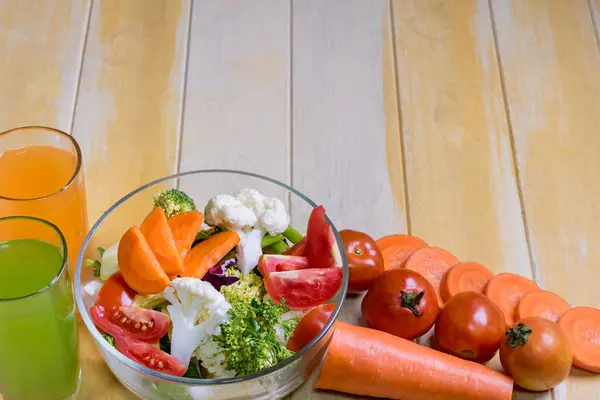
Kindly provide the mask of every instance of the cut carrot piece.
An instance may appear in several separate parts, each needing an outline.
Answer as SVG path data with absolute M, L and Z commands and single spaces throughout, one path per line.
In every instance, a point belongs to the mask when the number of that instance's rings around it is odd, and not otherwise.
M 205 216 L 199 211 L 189 211 L 177 214 L 167 220 L 170 229 L 172 233 L 175 244 L 182 260 L 184 260 L 192 245 L 201 226 Z
M 515 320 L 520 320 L 527 317 L 538 316 L 550 320 L 557 323 L 564 313 L 570 309 L 571 305 L 562 298 L 554 293 L 542 290 L 538 290 L 527 294 L 520 300 L 515 310 Z
M 499 306 L 504 313 L 506 325 L 512 325 L 516 322 L 515 315 L 515 309 L 521 299 L 528 293 L 540 290 L 537 284 L 530 280 L 522 276 L 511 273 L 500 273 L 490 280 L 486 285 L 484 289 L 484 294 Z
M 381 331 L 355 326 L 338 321 L 315 387 L 319 389 L 334 390 L 361 396 L 408 400 L 511 400 L 513 391 L 513 380 L 507 376 L 486 366 L 454 357 L 417 344 Z
M 239 243 L 240 239 L 239 235 L 234 232 L 227 231 L 215 234 L 193 247 L 188 253 L 184 262 L 184 273 L 180 276 L 187 277 L 203 278 L 210 268 L 214 266 L 230 251 Z
M 146 239 L 156 258 L 165 272 L 170 275 L 176 275 L 183 272 L 183 262 L 178 251 L 165 214 L 162 208 L 156 207 L 150 212 L 144 220 L 140 228 L 142 233 Z
M 444 303 L 448 301 L 454 296 L 459 293 L 467 291 L 474 291 L 482 294 L 484 287 L 489 280 L 493 278 L 494 273 L 484 266 L 476 262 L 470 261 L 457 264 L 448 270 L 444 275 L 440 284 L 440 294 Z
M 600 373 L 600 310 L 589 307 L 574 307 L 567 311 L 559 320 L 559 325 L 563 330 L 569 339 L 573 353 L 574 365 L 585 370 L 596 373 Z
M 423 248 L 428 246 L 426 242 L 417 237 L 403 234 L 395 234 L 379 238 L 376 242 L 382 254 L 384 261 L 385 270 L 398 268 L 402 268 L 407 259 L 418 249 Z
M 153 294 L 161 292 L 170 284 L 170 280 L 159 263 L 141 231 L 137 226 L 133 226 L 124 234 L 119 243 L 118 252 L 118 261 L 121 274 L 129 287 L 140 293 L 147 294 Z
M 425 277 L 432 285 L 435 289 L 440 307 L 444 305 L 440 293 L 440 284 L 443 276 L 450 268 L 460 262 L 454 255 L 443 249 L 435 247 L 417 249 L 405 262 L 404 267 L 416 271 Z

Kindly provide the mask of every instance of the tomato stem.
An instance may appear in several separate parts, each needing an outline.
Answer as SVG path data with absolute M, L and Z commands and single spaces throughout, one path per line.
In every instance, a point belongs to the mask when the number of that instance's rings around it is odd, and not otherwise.
M 409 292 L 401 291 L 401 303 L 402 307 L 408 308 L 414 315 L 419 316 L 423 315 L 418 309 L 421 299 L 425 296 L 425 291 L 421 291 L 420 293 L 413 292 Z
M 519 323 L 516 327 L 510 326 L 505 334 L 507 338 L 507 345 L 512 348 L 516 347 L 520 345 L 524 345 L 527 343 L 530 336 L 532 332 L 532 329 L 526 326 L 522 323 Z

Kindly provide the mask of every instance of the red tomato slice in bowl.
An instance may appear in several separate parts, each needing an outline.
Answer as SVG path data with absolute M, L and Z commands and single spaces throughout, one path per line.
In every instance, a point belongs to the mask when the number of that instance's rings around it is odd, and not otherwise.
M 343 272 L 341 268 L 311 268 L 302 270 L 275 272 L 270 273 L 265 280 L 265 286 L 269 295 L 275 302 L 281 303 L 284 298 L 286 305 L 291 308 L 302 309 L 310 308 L 324 303 L 333 297 L 339 289 L 341 285 Z
M 170 319 L 166 314 L 151 310 L 130 306 L 114 307 L 109 310 L 100 305 L 96 305 L 90 308 L 90 315 L 95 325 L 103 331 L 115 337 L 126 336 L 133 339 L 150 342 L 156 342 L 166 334 L 170 325 Z
M 325 218 L 325 210 L 323 206 L 318 206 L 313 209 L 309 218 L 306 238 L 307 238 L 304 254 L 308 259 L 311 268 L 321 268 L 342 267 L 341 257 L 334 233 L 330 225 Z
M 117 272 L 112 275 L 109 278 L 102 286 L 95 301 L 95 305 L 99 305 L 109 310 L 114 307 L 127 306 L 131 305 L 136 294 L 136 291 L 132 289 L 128 286 L 120 272 Z
M 115 339 L 115 345 L 118 351 L 130 359 L 151 369 L 167 374 L 177 376 L 183 376 L 187 370 L 188 366 L 184 365 L 174 357 L 148 343 L 134 339 L 125 336 L 121 337 L 116 336 Z
M 290 271 L 295 270 L 308 269 L 309 265 L 308 258 L 296 256 L 276 255 L 262 255 L 259 259 L 258 268 L 265 279 L 270 273 L 275 272 Z
M 303 238 L 297 243 L 287 250 L 286 250 L 284 254 L 286 255 L 295 256 L 303 256 L 305 255 L 305 251 L 307 239 L 306 236 Z

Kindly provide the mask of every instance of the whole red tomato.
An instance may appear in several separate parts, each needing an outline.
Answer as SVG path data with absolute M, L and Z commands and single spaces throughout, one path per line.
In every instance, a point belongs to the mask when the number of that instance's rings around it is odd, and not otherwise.
M 320 333 L 331 316 L 337 304 L 323 304 L 316 307 L 303 317 L 296 327 L 286 346 L 290 351 L 298 352 L 307 345 Z
M 502 366 L 513 378 L 516 384 L 527 390 L 536 391 L 543 391 L 551 389 L 563 381 L 569 374 L 572 363 L 572 350 L 566 334 L 556 323 L 541 317 L 526 317 L 507 329 L 506 334 L 507 339 L 502 341 L 500 349 L 500 358 Z
M 430 330 L 436 319 L 439 309 L 437 296 L 433 287 L 424 277 L 415 271 L 404 269 L 387 270 L 371 287 L 362 301 L 362 314 L 369 327 L 411 340 L 424 334 Z
M 339 233 L 344 244 L 349 266 L 349 280 L 348 291 L 352 293 L 360 292 L 369 289 L 375 280 L 381 276 L 385 271 L 383 257 L 374 239 L 365 233 L 352 230 L 342 230 Z
M 439 314 L 436 322 L 434 341 L 439 350 L 464 359 L 482 363 L 490 360 L 498 350 L 506 328 L 506 324 L 502 310 L 488 298 L 482 294 L 470 291 L 457 294 L 450 299 Z

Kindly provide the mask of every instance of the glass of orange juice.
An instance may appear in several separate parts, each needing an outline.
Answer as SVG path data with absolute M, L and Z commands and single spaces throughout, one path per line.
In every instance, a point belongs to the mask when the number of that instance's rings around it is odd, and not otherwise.
M 81 150 L 78 144 L 73 137 L 61 131 L 52 128 L 37 126 L 29 126 L 12 129 L 0 134 L 0 217 L 20 215 L 37 217 L 49 221 L 54 224 L 63 232 L 68 244 L 70 265 L 74 267 L 80 249 L 88 229 L 87 217 L 86 196 Z M 4 229 L 20 229 L 19 225 L 9 226 Z M 5 234 L 18 234 L 19 232 L 1 232 Z

